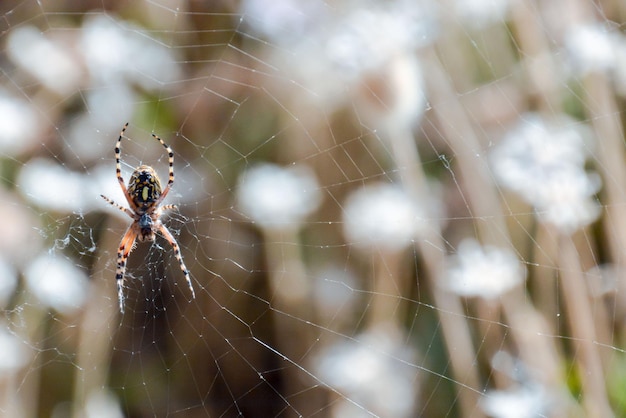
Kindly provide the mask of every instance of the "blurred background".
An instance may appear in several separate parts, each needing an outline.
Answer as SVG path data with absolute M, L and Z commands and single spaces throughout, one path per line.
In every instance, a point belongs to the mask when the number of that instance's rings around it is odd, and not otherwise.
M 83 1 L 10 0 L 0 3 L 0 302 L 4 306 L 0 327 L 0 411 L 4 417 L 142 417 L 146 416 L 225 417 L 606 417 L 626 415 L 625 297 L 626 293 L 626 174 L 622 110 L 626 93 L 626 5 L 614 0 L 535 1 L 529 0 L 395 0 Z M 127 121 L 121 144 L 121 169 L 126 182 L 137 166 L 146 163 L 167 179 L 168 156 L 151 134 L 156 133 L 173 149 L 175 182 L 164 203 L 178 206 L 161 218 L 177 240 L 196 292 L 193 299 L 169 243 L 163 238 L 137 245 L 127 262 L 124 313 L 119 310 L 115 278 L 118 246 L 132 219 L 100 198 L 101 193 L 126 207 L 115 173 L 115 143 Z

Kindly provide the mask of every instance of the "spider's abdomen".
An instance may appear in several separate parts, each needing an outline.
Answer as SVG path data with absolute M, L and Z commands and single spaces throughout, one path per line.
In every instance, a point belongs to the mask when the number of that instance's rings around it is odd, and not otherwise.
M 150 215 L 146 213 L 142 214 L 137 222 L 140 232 L 137 238 L 140 242 L 150 241 L 154 241 L 155 237 L 155 233 L 153 229 L 154 222 Z
M 128 192 L 136 206 L 144 210 L 150 208 L 159 197 L 162 191 L 159 177 L 153 168 L 149 166 L 143 165 L 135 170 L 131 175 L 128 187 Z

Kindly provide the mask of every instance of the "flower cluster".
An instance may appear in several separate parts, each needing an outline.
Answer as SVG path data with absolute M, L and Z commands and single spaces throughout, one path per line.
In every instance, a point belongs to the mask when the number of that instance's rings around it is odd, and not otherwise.
M 41 303 L 63 313 L 71 313 L 86 301 L 88 289 L 88 281 L 86 273 L 75 265 L 72 261 L 50 254 L 44 254 L 39 256 L 29 265 L 24 274 L 28 287 Z
M 400 188 L 391 184 L 378 183 L 365 186 L 349 195 L 344 207 L 344 234 L 349 242 L 362 249 L 375 249 L 391 251 L 400 250 L 410 244 L 418 234 L 426 228 L 426 218 L 422 209 Z
M 345 398 L 334 406 L 332 416 L 341 417 L 358 417 L 371 414 L 364 414 L 364 410 L 374 412 L 374 415 L 402 418 L 412 416 L 413 410 L 417 402 L 417 388 L 414 369 L 406 366 L 415 362 L 415 352 L 401 345 L 398 334 L 391 329 L 377 329 L 368 331 L 357 339 L 336 343 L 321 352 L 316 365 L 316 373 L 325 384 L 340 391 Z
M 618 63 L 619 51 L 624 49 L 626 46 L 624 39 L 618 32 L 610 32 L 598 25 L 591 25 L 575 25 L 565 35 L 564 43 L 572 69 L 583 74 L 591 72 L 597 72 L 615 69 Z
M 264 228 L 293 228 L 297 229 L 307 216 L 317 209 L 321 201 L 321 196 L 319 186 L 313 173 L 305 167 L 284 168 L 271 164 L 263 164 L 251 168 L 241 177 L 238 192 L 239 206 L 243 213 Z
M 457 255 L 453 259 L 446 278 L 445 287 L 462 296 L 471 297 L 481 297 L 487 299 L 495 299 L 510 289 L 523 282 L 526 272 L 516 256 L 510 251 L 491 246 L 480 246 L 476 240 L 465 240 L 459 246 Z
M 529 114 L 522 118 L 522 122 L 510 132 L 492 153 L 491 158 L 494 173 L 501 184 L 518 193 L 530 204 L 534 206 L 541 219 L 555 226 L 565 233 L 570 233 L 594 221 L 600 213 L 600 209 L 593 197 L 600 190 L 601 182 L 598 175 L 585 170 L 586 149 L 588 144 L 585 140 L 584 129 L 565 118 L 559 119 L 549 122 L 534 114 Z
M 320 0 L 297 2 L 289 0 L 274 1 L 260 0 L 244 0 L 241 7 L 247 22 L 254 31 L 268 38 L 276 45 L 280 45 L 271 61 L 279 63 L 292 71 L 292 77 L 317 99 L 332 104 L 345 103 L 346 97 L 361 87 L 365 79 L 373 74 L 384 73 L 387 66 L 401 56 L 414 54 L 417 47 L 430 43 L 437 31 L 434 17 L 436 13 L 433 3 L 413 0 L 396 0 L 373 4 L 362 5 L 345 2 L 330 8 Z M 416 100 L 423 100 L 421 89 L 412 89 L 410 85 L 401 92 L 410 96 L 419 96 Z M 289 30 L 289 36 L 284 36 L 285 30 Z M 281 23 L 275 24 L 278 16 Z

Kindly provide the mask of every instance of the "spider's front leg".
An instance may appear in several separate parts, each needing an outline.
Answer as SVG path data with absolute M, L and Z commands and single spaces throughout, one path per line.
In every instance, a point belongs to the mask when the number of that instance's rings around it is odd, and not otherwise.
M 134 215 L 132 211 L 116 203 L 116 202 L 101 194 L 100 196 L 107 202 L 113 206 L 114 207 L 127 214 L 132 218 L 134 219 Z
M 124 296 L 123 289 L 126 264 L 127 259 L 134 246 L 137 236 L 137 232 L 134 226 L 137 225 L 133 223 L 127 230 L 121 241 L 117 254 L 116 280 L 118 295 L 119 305 L 121 313 L 124 313 Z

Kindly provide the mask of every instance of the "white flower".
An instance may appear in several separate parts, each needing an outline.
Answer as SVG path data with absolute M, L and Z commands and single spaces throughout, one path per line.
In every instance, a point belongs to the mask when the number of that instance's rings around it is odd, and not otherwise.
M 615 67 L 617 63 L 617 56 L 615 52 L 620 40 L 618 36 L 597 25 L 575 25 L 566 35 L 564 41 L 565 46 L 574 67 L 583 74 L 588 72 L 603 71 L 609 70 Z
M 568 119 L 560 119 L 551 124 L 544 122 L 538 115 L 529 114 L 518 127 L 511 131 L 490 155 L 494 173 L 501 184 L 520 194 L 527 202 L 533 205 L 543 221 L 553 224 L 564 233 L 571 233 L 595 220 L 600 213 L 599 208 L 592 198 L 599 190 L 601 185 L 599 176 L 585 171 L 586 145 L 582 127 L 574 127 Z
M 7 47 L 8 56 L 18 65 L 28 72 L 48 89 L 62 95 L 68 94 L 78 87 L 81 80 L 81 72 L 79 64 L 72 56 L 70 52 L 57 42 L 50 41 L 37 27 L 25 25 L 17 27 L 9 32 Z
M 337 71 L 337 75 L 348 79 L 361 77 L 362 74 L 376 69 L 385 64 L 393 57 L 408 51 L 414 51 L 417 46 L 427 42 L 430 38 L 431 27 L 427 5 L 413 1 L 398 0 L 380 4 L 374 7 L 352 8 L 343 16 L 336 21 L 332 30 L 328 31 L 325 46 L 325 57 Z
M 343 217 L 344 227 L 344 233 L 348 242 L 363 249 L 381 249 L 396 251 L 406 247 L 426 228 L 426 221 L 422 209 L 416 205 L 412 198 L 401 189 L 391 184 L 379 183 L 365 186 L 349 195 L 345 204 Z
M 520 194 L 532 203 L 537 185 L 545 180 L 552 172 L 569 167 L 579 167 L 585 164 L 585 141 L 580 129 L 574 126 L 572 121 L 568 119 L 561 119 L 555 124 L 548 124 L 537 114 L 532 113 L 522 116 L 521 122 L 513 128 L 491 153 L 491 160 L 494 171 L 500 183 Z
M 45 221 L 44 217 L 38 211 L 30 209 L 28 210 L 23 198 L 0 187 L 0 219 L 11 220 L 4 223 L 0 231 L 0 258 L 11 264 L 9 269 L 19 268 L 25 264 L 30 263 L 35 254 L 39 253 L 44 241 L 41 227 L 42 221 Z
M 432 41 L 435 31 L 434 6 L 432 2 L 409 0 L 393 0 L 364 6 L 357 2 L 342 4 L 332 8 L 325 7 L 324 13 L 315 12 L 314 24 L 305 24 L 309 29 L 305 36 L 297 32 L 295 43 L 292 37 L 282 36 L 282 48 L 275 50 L 273 56 L 268 59 L 275 67 L 293 70 L 293 79 L 309 93 L 311 98 L 318 99 L 324 103 L 333 106 L 346 101 L 347 93 L 369 88 L 362 85 L 372 74 L 377 75 L 383 69 L 381 77 L 385 76 L 385 67 L 399 56 L 415 54 L 416 48 Z M 407 88 L 405 94 L 409 96 L 415 96 L 423 92 L 414 92 Z M 381 97 L 383 102 L 387 102 L 387 97 Z M 380 82 L 383 86 L 387 79 Z
M 327 6 L 322 0 L 243 0 L 240 7 L 244 20 L 257 32 L 269 37 L 272 42 L 290 42 L 296 40 L 309 31 L 322 24 L 326 15 L 325 11 Z
M 538 195 L 535 205 L 540 219 L 555 226 L 564 233 L 571 233 L 589 224 L 597 219 L 601 212 L 599 204 L 593 199 L 593 195 L 601 189 L 601 178 L 594 173 L 590 174 L 581 170 L 563 170 L 552 173 L 537 189 Z
M 493 23 L 501 22 L 505 19 L 509 6 L 509 0 L 455 0 L 454 5 L 456 12 L 467 25 L 477 29 L 481 29 Z
M 387 65 L 381 67 L 374 77 L 371 73 L 369 82 L 373 84 L 380 84 L 379 89 L 374 91 L 368 88 L 358 90 L 355 96 L 356 111 L 365 110 L 364 114 L 359 116 L 364 124 L 372 129 L 386 128 L 390 137 L 397 135 L 399 130 L 410 129 L 419 121 L 426 110 L 427 104 L 424 82 L 420 65 L 414 54 L 398 54 L 388 60 Z
M 123 418 L 124 414 L 121 408 L 119 401 L 112 392 L 108 391 L 105 388 L 100 390 L 95 390 L 91 393 L 89 395 L 85 404 L 85 409 L 84 414 L 85 418 Z
M 359 405 L 364 411 L 375 411 L 377 416 L 400 417 L 410 417 L 417 400 L 416 376 L 417 368 L 409 366 L 414 362 L 415 353 L 405 348 L 400 342 L 398 335 L 391 330 L 380 329 L 366 333 L 356 340 L 348 340 L 335 344 L 322 352 L 316 363 L 316 371 L 323 383 L 337 389 L 351 401 Z
M 63 212 L 81 212 L 91 205 L 92 194 L 85 191 L 89 190 L 85 177 L 79 173 L 72 172 L 51 160 L 43 158 L 36 158 L 27 162 L 22 168 L 18 176 L 19 191 L 32 202 L 45 209 Z
M 0 377 L 16 371 L 26 364 L 30 356 L 29 350 L 27 345 L 12 333 L 8 331 L 7 325 L 3 323 L 0 323 L 0 353 L 3 353 L 0 357 Z
M 482 398 L 480 404 L 484 412 L 488 415 L 494 418 L 531 418 L 547 416 L 546 406 L 547 402 L 544 391 L 538 388 L 533 388 L 521 387 L 517 389 L 505 391 L 493 391 L 487 392 L 486 396 Z
M 377 68 L 384 63 L 399 50 L 405 49 L 413 44 L 414 40 L 410 38 L 411 33 L 410 22 L 406 19 L 410 16 L 397 14 L 392 11 L 378 10 L 366 8 L 362 9 L 356 9 L 347 15 L 335 29 L 335 31 L 328 40 L 326 48 L 327 58 L 342 72 L 352 73 L 358 75 L 363 72 Z
M 70 313 L 79 307 L 85 302 L 87 295 L 88 281 L 85 272 L 66 259 L 49 254 L 43 254 L 35 259 L 26 269 L 24 273 L 27 285 L 31 291 L 39 300 L 43 304 L 63 313 Z
M 518 258 L 510 251 L 491 246 L 481 246 L 474 239 L 463 240 L 459 246 L 457 255 L 453 257 L 444 285 L 448 289 L 462 296 L 471 297 L 481 297 L 485 299 L 494 299 L 523 282 L 526 273 Z
M 4 155 L 12 156 L 25 151 L 36 144 L 39 139 L 41 125 L 41 121 L 31 104 L 23 100 L 11 96 L 5 91 L 0 88 L 0 113 L 5 121 L 10 121 L 10 123 L 4 123 L 0 124 L 0 147 Z
M 141 29 L 115 19 L 109 14 L 96 14 L 90 16 L 85 20 L 79 43 L 79 50 L 83 55 L 90 74 L 93 79 L 107 85 L 124 80 L 133 82 L 148 90 L 161 89 L 164 84 L 177 80 L 180 75 L 180 70 L 171 48 L 167 48 L 152 37 L 141 35 Z
M 240 180 L 238 191 L 238 200 L 240 209 L 255 222 L 266 228 L 298 228 L 305 218 L 317 209 L 321 201 L 320 188 L 312 171 L 304 167 L 283 168 L 272 164 L 264 164 L 249 169 Z

